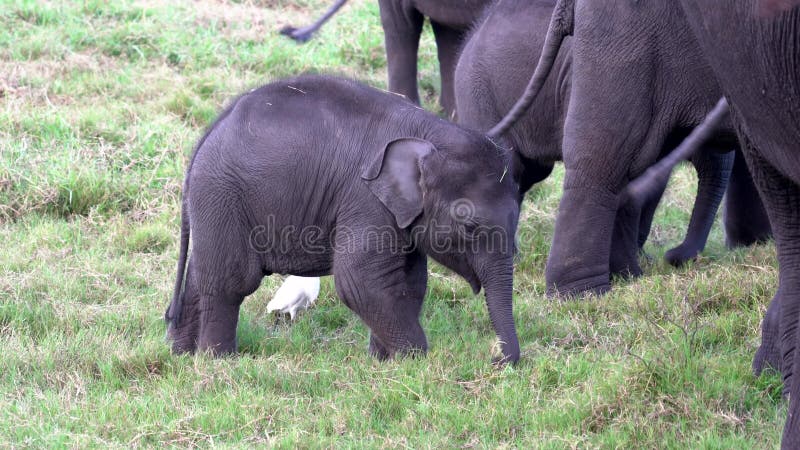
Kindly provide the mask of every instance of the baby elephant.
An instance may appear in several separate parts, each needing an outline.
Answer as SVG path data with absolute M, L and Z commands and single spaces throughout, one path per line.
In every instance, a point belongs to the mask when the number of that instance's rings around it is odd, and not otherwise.
M 310 276 L 334 274 L 337 294 L 371 329 L 369 352 L 382 360 L 401 354 L 427 351 L 427 340 L 418 319 L 427 287 L 427 254 L 468 281 L 476 293 L 484 287 L 489 314 L 503 353 L 498 362 L 516 362 L 521 354 L 512 313 L 512 293 L 514 238 L 518 220 L 517 187 L 509 174 L 510 155 L 482 135 L 450 123 L 407 103 L 404 98 L 343 79 L 308 75 L 273 83 L 243 94 L 219 116 L 200 141 L 189 164 L 184 185 L 180 254 L 174 296 L 165 316 L 174 352 L 208 351 L 218 355 L 237 351 L 236 328 L 242 299 L 256 290 L 264 276 L 276 273 Z M 190 230 L 193 244 L 190 258 L 188 252 Z

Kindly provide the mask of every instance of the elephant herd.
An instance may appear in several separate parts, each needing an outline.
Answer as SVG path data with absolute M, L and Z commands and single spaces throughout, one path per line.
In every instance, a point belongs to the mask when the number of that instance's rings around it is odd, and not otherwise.
M 310 278 L 289 278 L 297 293 L 284 290 L 268 307 L 291 312 L 314 301 L 320 276 L 333 274 L 338 297 L 370 327 L 369 352 L 381 359 L 428 349 L 419 316 L 426 289 L 428 255 L 467 280 L 477 293 L 483 288 L 492 324 L 502 344 L 501 362 L 517 362 L 520 352 L 512 311 L 513 253 L 515 232 L 525 191 L 548 176 L 557 160 L 565 165 L 563 189 L 545 273 L 548 295 L 572 296 L 609 291 L 612 275 L 641 276 L 638 258 L 667 178 L 657 175 L 639 183 L 649 195 L 638 199 L 627 186 L 661 159 L 688 157 L 698 173 L 697 197 L 684 243 L 666 253 L 667 260 L 676 266 L 696 257 L 703 248 L 718 207 L 725 196 L 724 224 L 729 247 L 775 238 L 780 280 L 762 323 L 762 341 L 752 364 L 757 375 L 768 366 L 781 372 L 790 404 L 781 447 L 800 449 L 800 375 L 800 357 L 795 358 L 800 332 L 800 0 L 379 0 L 387 56 L 389 90 L 403 97 L 332 76 L 308 75 L 277 81 L 239 96 L 210 126 L 196 148 L 185 177 L 178 277 L 166 316 L 174 352 L 205 350 L 218 354 L 235 351 L 239 306 L 267 274 L 280 273 Z M 425 16 L 430 20 L 437 45 L 441 77 L 440 103 L 448 121 L 417 107 L 417 49 Z M 338 0 L 320 21 L 309 27 L 281 31 L 294 39 L 306 40 L 347 1 Z M 704 120 L 721 96 L 714 119 L 722 122 L 714 130 Z M 686 154 L 670 154 L 689 135 Z M 692 131 L 697 127 L 708 134 L 701 142 Z

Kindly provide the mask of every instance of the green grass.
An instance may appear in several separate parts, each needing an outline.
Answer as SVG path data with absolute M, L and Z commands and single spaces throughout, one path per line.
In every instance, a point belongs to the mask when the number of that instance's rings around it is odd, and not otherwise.
M 247 447 L 264 444 L 288 447 L 752 448 L 776 448 L 786 411 L 777 376 L 752 377 L 749 364 L 759 341 L 759 321 L 776 286 L 776 263 L 773 245 L 728 252 L 717 224 L 703 258 L 684 269 L 672 269 L 659 258 L 683 237 L 695 189 L 696 176 L 686 167 L 677 173 L 658 213 L 648 249 L 655 262 L 646 264 L 647 276 L 634 281 L 618 281 L 609 296 L 570 302 L 551 301 L 544 297 L 544 268 L 560 193 L 561 169 L 529 195 L 521 223 L 522 252 L 517 265 L 515 312 L 524 355 L 520 365 L 497 370 L 488 363 L 494 339 L 482 297 L 472 295 L 466 283 L 435 265 L 422 318 L 432 348 L 426 358 L 378 363 L 366 355 L 367 329 L 336 298 L 331 279 L 325 279 L 317 306 L 292 322 L 266 314 L 266 303 L 281 281 L 271 277 L 244 303 L 239 330 L 241 355 L 223 359 L 170 355 L 162 319 L 175 275 L 180 190 L 187 157 L 204 127 L 234 94 L 264 82 L 304 71 L 334 72 L 385 88 L 385 61 L 376 1 L 355 0 L 314 40 L 300 47 L 276 34 L 283 24 L 304 24 L 328 7 L 328 0 L 177 1 L 0 1 L 0 405 L 0 447 Z M 422 47 L 421 84 L 425 107 L 436 110 L 438 78 L 432 37 L 427 29 Z

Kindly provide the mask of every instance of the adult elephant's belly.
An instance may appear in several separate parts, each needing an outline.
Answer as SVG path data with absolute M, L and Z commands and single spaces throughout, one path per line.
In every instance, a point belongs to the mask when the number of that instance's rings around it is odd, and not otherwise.
M 424 15 L 434 21 L 454 28 L 463 29 L 467 29 L 473 22 L 477 20 L 484 8 L 490 4 L 493 0 L 413 0 L 414 7 Z

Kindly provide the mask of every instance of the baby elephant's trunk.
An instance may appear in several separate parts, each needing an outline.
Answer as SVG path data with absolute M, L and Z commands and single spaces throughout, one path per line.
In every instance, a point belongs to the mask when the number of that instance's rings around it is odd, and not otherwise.
M 508 260 L 488 268 L 480 277 L 485 291 L 486 301 L 491 321 L 501 344 L 503 356 L 495 361 L 502 364 L 509 362 L 516 363 L 520 357 L 520 348 L 513 316 L 513 261 L 509 255 Z

